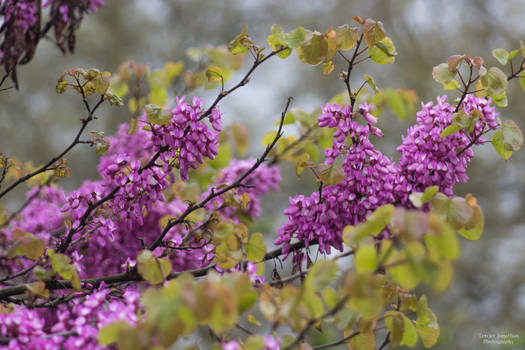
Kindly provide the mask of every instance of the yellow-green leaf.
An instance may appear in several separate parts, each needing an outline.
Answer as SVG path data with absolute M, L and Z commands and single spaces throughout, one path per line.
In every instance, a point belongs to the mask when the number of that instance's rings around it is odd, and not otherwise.
M 507 50 L 503 49 L 494 49 L 492 52 L 492 56 L 503 66 L 507 64 L 509 59 L 509 53 Z
M 156 284 L 160 283 L 164 281 L 171 271 L 172 267 L 171 262 L 167 257 L 159 258 L 155 257 L 151 251 L 147 250 L 141 251 L 137 257 L 137 268 L 140 275 L 147 281 L 152 284 Z
M 169 125 L 171 120 L 172 116 L 171 112 L 153 104 L 149 104 L 144 107 L 147 115 L 147 119 L 150 123 L 160 125 Z
M 264 242 L 264 237 L 262 233 L 255 232 L 251 235 L 249 239 L 248 244 L 244 247 L 246 254 L 246 259 L 253 262 L 260 262 L 264 257 L 266 253 L 266 246 Z
M 386 35 L 382 22 L 379 21 L 377 22 L 371 19 L 366 19 L 362 26 L 363 34 L 365 42 L 369 48 L 373 47 L 375 44 L 387 36 Z
M 386 37 L 381 40 L 377 42 L 373 47 L 369 47 L 368 51 L 371 59 L 375 62 L 379 64 L 389 64 L 394 63 L 397 53 L 394 45 L 390 38 Z
M 503 146 L 505 150 L 510 151 L 516 152 L 522 147 L 523 143 L 523 135 L 520 129 L 514 121 L 510 120 L 506 120 L 502 125 L 501 129 L 502 133 L 503 141 Z
M 355 254 L 355 259 L 354 261 L 357 271 L 361 273 L 366 272 L 373 272 L 378 266 L 378 261 L 377 250 L 374 244 L 367 244 L 360 247 Z
M 492 146 L 501 157 L 506 160 L 510 158 L 512 154 L 512 151 L 505 149 L 503 139 L 503 134 L 501 128 L 500 130 L 496 130 L 492 135 Z

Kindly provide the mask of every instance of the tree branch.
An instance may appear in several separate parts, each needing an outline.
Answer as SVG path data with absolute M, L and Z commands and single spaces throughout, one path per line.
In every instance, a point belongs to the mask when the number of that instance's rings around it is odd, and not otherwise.
M 270 58 L 289 48 L 285 46 L 273 51 L 263 58 L 262 59 L 256 58 L 252 66 L 240 81 L 234 86 L 228 90 L 224 91 L 222 88 L 221 91 L 209 108 L 201 115 L 200 120 L 205 118 L 210 115 L 212 111 L 216 106 L 222 99 L 236 90 L 241 87 L 247 84 L 251 75 L 258 66 L 263 63 Z
M 97 288 L 103 281 L 107 285 L 128 282 L 139 282 L 144 280 L 138 273 L 135 268 L 131 270 L 123 273 L 95 278 L 90 278 L 81 280 L 81 284 L 89 284 Z M 183 273 L 189 273 L 195 277 L 204 277 L 208 272 L 216 267 L 216 264 L 211 264 L 203 268 L 171 273 L 165 278 L 168 280 L 177 278 Z M 26 292 L 26 288 L 25 284 L 20 284 L 18 285 L 0 289 L 0 300 L 5 300 L 9 297 L 22 294 Z M 47 289 L 52 290 L 72 289 L 73 287 L 70 280 L 51 280 L 49 281 L 45 281 Z M 282 250 L 282 248 L 278 248 L 266 253 L 262 261 L 267 261 L 286 254 Z M 305 242 L 301 241 L 290 245 L 289 252 L 293 252 L 301 249 L 305 247 Z M 313 241 L 309 243 L 310 246 L 317 245 L 317 241 Z
M 58 155 L 54 157 L 44 165 L 38 169 L 26 175 L 21 177 L 2 192 L 0 194 L 0 199 L 16 187 L 21 184 L 33 177 L 39 174 L 49 170 L 51 166 L 65 155 L 73 148 L 78 144 L 81 136 L 87 126 L 93 119 L 95 112 L 104 100 L 104 96 L 102 95 L 96 105 L 91 109 L 88 106 L 88 114 L 87 118 L 81 118 L 82 124 L 74 139 L 67 148 Z M 82 99 L 85 101 L 85 98 Z

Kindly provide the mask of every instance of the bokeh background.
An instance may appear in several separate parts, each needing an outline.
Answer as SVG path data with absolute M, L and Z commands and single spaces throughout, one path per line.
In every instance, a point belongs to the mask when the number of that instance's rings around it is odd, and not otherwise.
M 328 27 L 352 22 L 353 15 L 381 20 L 399 52 L 394 65 L 377 66 L 371 63 L 358 66 L 355 77 L 371 74 L 380 88 L 402 88 L 416 90 L 421 101 L 428 101 L 445 92 L 431 78 L 432 67 L 446 60 L 450 55 L 464 53 L 483 56 L 489 67 L 498 63 L 489 55 L 493 48 L 519 48 L 519 40 L 525 40 L 525 0 L 430 1 L 420 0 L 373 1 L 323 0 L 294 1 L 200 0 L 106 0 L 106 4 L 97 14 L 88 16 L 78 32 L 76 54 L 63 57 L 50 41 L 42 40 L 33 62 L 19 68 L 20 91 L 9 90 L 0 94 L 0 152 L 24 161 L 33 160 L 35 164 L 42 163 L 62 150 L 76 131 L 84 111 L 77 97 L 55 94 L 56 79 L 66 69 L 80 67 L 96 67 L 102 70 L 115 71 L 120 63 L 130 59 L 159 69 L 165 61 L 183 59 L 187 48 L 224 44 L 237 35 L 244 24 L 248 24 L 250 35 L 256 43 L 263 43 L 274 22 L 289 31 L 299 25 L 324 32 Z M 462 241 L 462 256 L 455 264 L 456 273 L 453 286 L 443 294 L 429 296 L 430 304 L 441 324 L 442 336 L 436 349 L 494 349 L 502 346 L 482 345 L 478 334 L 510 333 L 520 335 L 520 344 L 510 348 L 525 349 L 525 175 L 525 152 L 518 152 L 505 163 L 488 144 L 476 149 L 476 157 L 468 171 L 471 181 L 455 188 L 458 195 L 474 193 L 485 212 L 486 230 L 479 242 Z M 250 154 L 256 156 L 262 149 L 261 136 L 272 128 L 289 95 L 294 97 L 294 106 L 311 111 L 345 89 L 335 75 L 323 77 L 318 68 L 302 65 L 294 55 L 284 61 L 274 59 L 260 67 L 247 86 L 225 99 L 221 106 L 226 124 L 239 120 L 249 126 L 251 141 Z M 271 242 L 276 236 L 276 229 L 284 220 L 282 213 L 291 194 L 311 193 L 313 179 L 307 175 L 298 181 L 291 167 L 283 166 L 281 191 L 268 197 L 265 202 L 265 216 L 257 222 Z M 98 177 L 95 168 L 98 158 L 92 149 L 79 147 L 67 157 L 73 173 L 61 184 L 70 191 L 85 179 Z M 383 152 L 394 157 L 403 132 L 414 120 L 402 121 L 385 111 L 379 123 L 387 136 L 379 145 Z M 514 81 L 509 90 L 509 107 L 500 109 L 502 119 L 513 119 L 525 130 L 525 94 Z M 126 108 L 103 107 L 90 130 L 100 130 L 111 136 L 118 124 L 130 119 Z M 13 208 L 25 195 L 22 190 L 10 195 L 7 206 Z M 211 101 L 216 91 L 202 91 L 202 96 Z M 230 80 L 234 83 L 243 70 Z

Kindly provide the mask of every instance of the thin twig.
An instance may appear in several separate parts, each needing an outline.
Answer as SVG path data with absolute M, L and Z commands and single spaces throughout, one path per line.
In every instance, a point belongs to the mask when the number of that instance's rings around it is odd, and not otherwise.
M 384 349 L 386 345 L 390 343 L 390 332 L 388 332 L 382 344 L 381 345 L 378 349 L 379 350 L 380 350 Z
M 58 155 L 54 157 L 44 165 L 38 169 L 20 178 L 15 182 L 10 185 L 10 186 L 0 193 L 0 199 L 16 187 L 21 184 L 33 177 L 39 174 L 52 169 L 52 165 L 54 164 L 65 155 L 73 148 L 77 145 L 80 138 L 85 129 L 89 123 L 93 120 L 94 114 L 97 109 L 101 104 L 104 100 L 104 96 L 102 95 L 97 103 L 91 110 L 88 107 L 88 114 L 87 118 L 82 118 L 82 124 L 74 139 L 67 148 Z
M 294 342 L 287 346 L 284 350 L 291 350 L 303 340 L 310 328 L 322 320 L 335 314 L 340 310 L 349 299 L 349 295 L 345 295 L 335 306 L 319 317 L 310 319 L 309 321 L 296 338 Z
M 221 91 L 209 108 L 201 115 L 200 120 L 205 118 L 210 115 L 212 111 L 219 102 L 225 97 L 230 94 L 234 91 L 243 86 L 247 84 L 251 75 L 258 66 L 263 63 L 270 58 L 289 48 L 285 46 L 273 51 L 263 58 L 262 59 L 256 58 L 252 66 L 239 82 L 234 86 L 228 90 L 221 89 Z

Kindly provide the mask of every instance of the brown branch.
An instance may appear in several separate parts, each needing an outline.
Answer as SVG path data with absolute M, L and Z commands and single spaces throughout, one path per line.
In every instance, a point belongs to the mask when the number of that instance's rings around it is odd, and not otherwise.
M 377 349 L 380 350 L 381 350 L 385 348 L 388 343 L 389 345 L 390 341 L 390 332 L 387 332 L 387 334 L 383 342 L 379 348 Z
M 352 338 L 360 334 L 360 331 L 356 331 L 346 336 L 345 337 L 333 342 L 324 344 L 317 346 L 312 347 L 315 349 L 324 349 L 329 348 L 345 343 Z
M 525 70 L 525 58 L 523 58 L 521 62 L 520 67 L 517 71 L 512 73 L 507 77 L 507 81 L 509 81 L 513 79 L 514 78 L 518 77 L 518 76 L 521 72 Z
M 10 186 L 0 193 L 0 199 L 16 187 L 21 184 L 33 177 L 39 174 L 52 169 L 52 165 L 56 163 L 60 159 L 79 143 L 82 134 L 89 123 L 93 120 L 95 112 L 104 100 L 104 96 L 102 95 L 96 105 L 91 109 L 88 106 L 88 114 L 87 118 L 82 118 L 81 120 L 82 124 L 74 139 L 67 148 L 58 155 L 54 157 L 44 165 L 38 169 L 20 178 L 15 182 L 10 185 Z
M 143 280 L 136 270 L 134 269 L 123 273 L 100 277 L 81 280 L 81 284 L 90 284 L 95 287 L 97 287 L 103 282 L 108 286 L 113 284 L 129 282 L 139 282 Z M 216 264 L 211 264 L 203 268 L 172 273 L 165 277 L 168 280 L 177 278 L 183 273 L 188 273 L 196 277 L 204 277 L 208 272 L 216 267 Z M 26 288 L 25 284 L 21 284 L 0 289 L 0 300 L 5 300 L 12 296 L 19 295 L 26 292 Z M 72 289 L 73 287 L 70 280 L 52 280 L 50 281 L 45 281 L 47 289 L 52 290 Z M 262 261 L 267 261 L 275 258 L 284 255 L 281 247 L 267 253 L 266 253 Z M 301 249 L 305 247 L 305 241 L 301 241 L 290 245 L 289 252 L 293 252 Z M 316 241 L 309 242 L 310 246 L 319 244 Z
M 319 317 L 310 319 L 306 326 L 301 331 L 296 338 L 294 342 L 287 346 L 284 350 L 291 350 L 303 340 L 309 330 L 313 326 L 317 323 L 326 318 L 334 315 L 340 310 L 349 299 L 349 295 L 345 295 L 334 307 Z
M 459 151 L 458 152 L 456 155 L 457 156 L 461 155 L 464 152 L 469 148 L 473 146 L 482 136 L 490 131 L 491 131 L 490 127 L 489 129 L 484 130 L 477 135 L 470 141 L 468 145 L 467 145 Z
M 463 101 L 466 97 L 467 96 L 469 87 L 470 87 L 475 80 L 472 79 L 473 70 L 473 66 L 471 65 L 468 67 L 470 68 L 469 73 L 469 77 L 467 82 L 466 85 L 461 76 L 460 76 L 462 81 L 464 85 L 464 89 L 459 101 L 456 106 L 454 113 L 458 112 L 461 105 Z
M 9 275 L 1 279 L 0 278 L 0 282 L 3 282 L 14 279 L 18 277 L 22 276 L 27 273 L 34 269 L 37 265 L 38 267 L 39 262 L 37 262 L 27 268 L 20 271 L 12 275 Z
M 355 64 L 356 63 L 354 63 L 358 55 L 365 51 L 358 52 L 361 43 L 363 39 L 363 35 L 362 33 L 357 43 L 353 55 L 348 64 L 348 70 L 344 81 L 347 88 L 347 89 L 351 103 L 352 108 L 352 110 L 356 101 L 356 97 L 354 96 L 353 96 L 350 85 L 350 78 L 352 70 Z
M 245 85 L 249 82 L 251 74 L 253 73 L 256 68 L 270 58 L 289 48 L 285 46 L 273 51 L 263 58 L 261 60 L 258 56 L 255 60 L 252 66 L 239 82 L 234 86 L 228 90 L 221 89 L 221 91 L 209 108 L 201 115 L 200 120 L 205 118 L 210 115 L 212 111 L 216 106 L 222 99 L 236 90 L 241 87 Z

